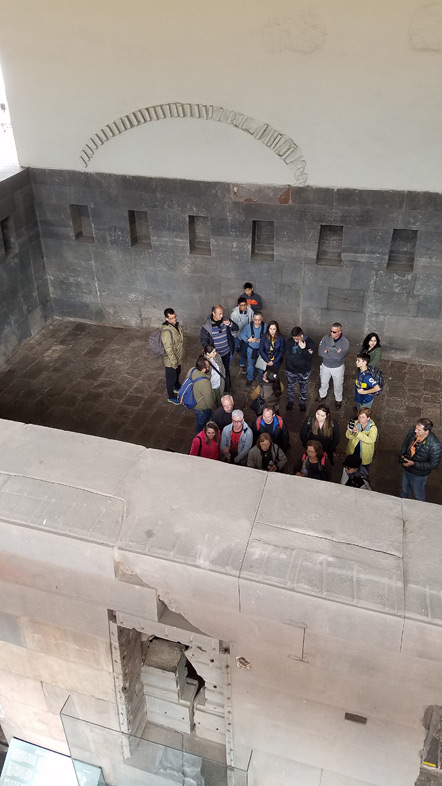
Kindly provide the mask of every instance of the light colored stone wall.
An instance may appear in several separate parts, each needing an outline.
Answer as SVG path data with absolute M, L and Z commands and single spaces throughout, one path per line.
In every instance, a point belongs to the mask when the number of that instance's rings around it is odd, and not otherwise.
M 222 465 L 194 457 L 171 454 L 86 436 L 2 421 L 0 425 L 0 574 L 0 722 L 8 737 L 15 735 L 57 750 L 67 751 L 58 712 L 70 694 L 77 714 L 84 720 L 118 730 L 118 710 L 109 635 L 109 610 L 120 627 L 198 647 L 222 641 L 231 646 L 233 755 L 236 766 L 246 767 L 251 751 L 250 783 L 258 786 L 293 786 L 414 786 L 424 739 L 423 715 L 427 706 L 442 703 L 442 613 L 440 605 L 440 507 L 371 493 L 363 508 L 359 491 Z M 93 744 L 97 761 L 109 775 L 110 782 L 141 783 L 140 771 L 123 767 L 120 745 L 100 743 L 100 732 L 84 730 L 78 745 Z M 344 720 L 346 711 L 367 717 L 366 726 Z M 93 525 L 89 514 L 101 506 L 109 515 L 107 529 L 98 513 Z M 117 527 L 110 513 L 121 503 L 123 512 Z M 239 668 L 244 658 L 251 668 Z
M 218 107 L 241 114 L 279 131 L 299 145 L 311 185 L 428 190 L 440 191 L 441 150 L 439 142 L 441 119 L 442 4 L 411 0 L 374 0 L 367 5 L 349 0 L 319 0 L 314 5 L 300 0 L 248 0 L 205 3 L 200 0 L 174 0 L 166 4 L 157 0 L 141 4 L 138 0 L 97 2 L 78 1 L 74 8 L 63 2 L 3 1 L 0 34 L 0 52 L 20 164 L 61 169 L 82 169 L 79 156 L 87 141 L 107 125 L 138 111 L 171 102 Z M 274 151 L 229 124 L 191 118 L 175 118 L 143 124 L 121 134 L 99 148 L 90 167 L 96 171 L 209 180 L 282 183 L 296 182 L 294 174 Z

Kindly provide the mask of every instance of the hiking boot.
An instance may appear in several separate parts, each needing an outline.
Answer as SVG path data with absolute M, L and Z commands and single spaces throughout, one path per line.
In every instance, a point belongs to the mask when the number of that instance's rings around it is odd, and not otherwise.
M 168 402 L 175 405 L 179 405 L 179 401 L 175 398 L 168 398 Z
M 286 411 L 291 411 L 293 407 L 293 401 L 288 401 L 286 407 Z
M 247 372 L 246 366 L 240 366 L 240 370 L 242 374 L 246 374 Z
M 326 400 L 327 396 L 322 397 L 318 394 L 317 398 L 315 400 L 316 403 L 322 402 Z
M 306 404 L 305 402 L 301 402 L 300 401 L 299 406 L 301 412 L 305 412 L 306 410 Z
M 253 382 L 253 378 L 252 380 L 247 379 L 246 383 L 246 387 L 248 387 L 252 386 Z
M 335 401 L 335 403 L 336 409 L 340 409 L 342 406 L 342 401 L 338 402 L 339 401 Z

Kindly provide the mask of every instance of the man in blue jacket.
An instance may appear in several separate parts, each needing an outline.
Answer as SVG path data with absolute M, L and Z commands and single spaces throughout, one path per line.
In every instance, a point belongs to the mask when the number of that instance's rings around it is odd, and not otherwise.
M 247 346 L 247 379 L 246 386 L 249 387 L 253 384 L 255 365 L 259 355 L 259 347 L 261 339 L 267 329 L 267 325 L 263 321 L 263 317 L 261 312 L 255 312 L 252 323 L 244 327 L 240 335 L 241 340 L 245 342 Z M 259 381 L 262 381 L 263 370 L 258 370 Z

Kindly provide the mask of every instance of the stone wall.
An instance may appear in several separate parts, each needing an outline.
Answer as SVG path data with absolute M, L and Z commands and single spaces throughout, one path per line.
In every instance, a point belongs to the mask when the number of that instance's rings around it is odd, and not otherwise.
M 1 293 L 0 308 L 0 360 L 8 357 L 27 338 L 34 335 L 41 329 L 52 313 L 48 286 L 34 202 L 29 169 L 16 174 L 0 181 L 0 289 Z
M 72 695 L 74 749 L 84 761 L 92 750 L 93 762 L 103 767 L 108 783 L 142 784 L 142 774 L 137 765 L 123 766 L 121 741 L 118 735 L 121 695 L 127 689 L 108 624 L 193 646 L 212 661 L 215 646 L 231 672 L 226 689 L 226 749 L 237 767 L 250 766 L 250 786 L 325 786 L 414 786 L 425 736 L 423 721 L 426 707 L 442 704 L 440 576 L 440 507 L 371 493 L 369 506 L 360 506 L 360 491 L 308 480 L 264 473 L 77 434 L 1 421 L 0 440 L 0 723 L 5 732 L 60 751 L 67 750 L 59 713 L 68 696 Z M 200 493 L 196 500 L 194 477 L 198 477 Z M 105 733 L 89 724 L 109 727 Z
M 245 281 L 250 279 L 264 299 L 266 318 L 278 318 L 286 332 L 297 323 L 317 339 L 338 319 L 356 349 L 367 332 L 377 331 L 386 349 L 405 357 L 440 362 L 439 338 L 442 325 L 442 230 L 442 195 L 414 192 L 241 185 L 32 169 L 32 179 L 54 311 L 55 315 L 119 325 L 146 326 L 161 322 L 163 308 L 172 304 L 187 329 L 200 327 L 214 302 L 222 302 L 227 311 L 233 307 Z M 200 243 L 189 237 L 189 216 L 202 216 Z M 70 205 L 78 206 L 73 218 Z

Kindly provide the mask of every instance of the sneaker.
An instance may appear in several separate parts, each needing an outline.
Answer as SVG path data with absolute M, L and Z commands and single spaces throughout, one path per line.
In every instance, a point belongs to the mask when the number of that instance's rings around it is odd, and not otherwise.
M 253 382 L 253 380 L 251 380 L 247 379 L 246 383 L 246 387 L 248 387 L 252 386 Z
M 288 401 L 286 407 L 286 411 L 291 411 L 293 407 L 293 401 Z
M 242 374 L 246 374 L 247 372 L 247 370 L 245 366 L 240 366 L 240 370 Z
M 342 406 L 342 401 L 338 402 L 339 401 L 335 401 L 335 403 L 336 409 L 340 409 Z
M 173 391 L 175 395 L 178 395 L 179 391 L 179 387 L 178 389 L 173 388 L 175 389 Z
M 179 401 L 175 398 L 168 398 L 168 402 L 175 405 L 179 405 Z
M 305 402 L 301 402 L 300 401 L 299 406 L 301 412 L 305 412 L 306 410 L 306 404 Z

